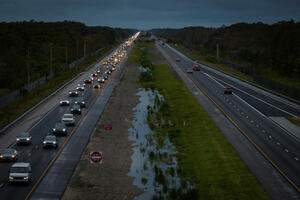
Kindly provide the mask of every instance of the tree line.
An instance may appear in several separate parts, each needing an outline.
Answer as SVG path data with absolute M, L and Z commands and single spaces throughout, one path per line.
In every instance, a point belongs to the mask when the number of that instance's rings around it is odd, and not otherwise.
M 220 57 L 226 60 L 229 60 L 238 64 L 240 63 L 245 66 L 250 68 L 258 73 L 262 72 L 275 72 L 280 75 L 290 77 L 300 81 L 300 22 L 291 21 L 281 21 L 270 25 L 259 22 L 250 24 L 248 23 L 239 23 L 228 26 L 223 26 L 219 28 L 193 27 L 187 27 L 180 29 L 154 29 L 150 31 L 159 36 L 166 38 L 170 42 L 178 43 L 182 44 L 189 49 L 193 51 L 197 51 L 203 55 L 216 55 L 216 46 L 219 42 L 220 50 Z
M 136 30 L 105 27 L 95 26 L 97 27 L 90 27 L 78 22 L 68 21 L 47 23 L 43 22 L 32 21 L 14 22 L 9 23 L 3 22 L 0 23 L 0 88 L 9 90 L 21 88 L 28 82 L 36 79 L 42 76 L 52 73 L 59 73 L 67 68 L 69 63 L 93 52 L 102 47 L 106 47 L 124 39 L 136 31 Z

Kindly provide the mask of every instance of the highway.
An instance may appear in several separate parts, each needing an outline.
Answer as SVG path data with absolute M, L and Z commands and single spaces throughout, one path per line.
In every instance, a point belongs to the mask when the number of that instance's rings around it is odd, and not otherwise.
M 81 115 L 76 115 L 76 125 L 73 127 L 67 127 L 67 136 L 57 136 L 58 144 L 58 149 L 42 149 L 42 141 L 45 136 L 51 132 L 56 122 L 60 122 L 63 114 L 70 113 L 71 106 L 60 106 L 58 101 L 56 106 L 50 110 L 49 110 L 47 114 L 28 130 L 23 130 L 29 132 L 32 136 L 32 144 L 21 146 L 14 143 L 9 146 L 15 149 L 18 151 L 18 162 L 27 162 L 31 163 L 32 169 L 32 181 L 27 187 L 22 184 L 8 184 L 8 172 L 13 162 L 0 162 L 0 199 L 24 199 L 33 191 L 33 187 L 37 182 L 48 167 L 51 167 L 50 162 L 57 156 L 61 149 L 61 147 L 71 133 L 73 133 L 78 126 L 78 122 L 84 123 L 88 126 L 90 121 L 85 121 L 81 122 L 81 119 L 85 116 L 104 88 L 107 88 L 107 80 L 101 87 L 101 89 L 96 89 L 91 86 L 94 84 L 86 84 L 85 90 L 79 96 L 83 96 L 86 104 Z M 102 61 L 106 60 L 114 53 L 112 53 L 102 60 L 91 69 L 95 71 L 100 68 L 103 73 L 107 67 L 102 66 Z M 87 77 L 81 77 L 72 83 L 74 90 L 78 83 L 83 83 L 83 79 Z M 65 96 L 71 100 L 71 105 L 73 105 L 75 98 L 71 97 Z M 108 78 L 114 77 L 114 72 Z M 118 64 L 115 70 L 118 70 Z
M 298 137 L 285 130 L 273 121 L 270 117 L 283 117 L 287 115 L 294 116 L 300 116 L 300 106 L 297 104 L 264 91 L 224 74 L 219 71 L 203 65 L 201 65 L 201 71 L 194 71 L 192 74 L 185 71 L 192 68 L 195 62 L 173 48 L 166 44 L 163 46 L 161 42 L 157 42 L 157 47 L 163 50 L 182 70 L 194 83 L 197 87 L 211 99 L 223 113 L 255 147 L 292 186 L 296 191 L 300 192 L 300 141 Z M 224 94 L 224 87 L 233 87 L 233 94 Z M 176 58 L 180 58 L 180 62 L 175 62 Z

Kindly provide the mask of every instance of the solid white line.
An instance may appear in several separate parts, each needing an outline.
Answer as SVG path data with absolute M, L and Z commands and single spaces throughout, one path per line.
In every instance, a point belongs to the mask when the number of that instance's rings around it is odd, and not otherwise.
M 300 107 L 299 106 L 292 103 L 287 100 L 277 96 L 273 94 L 272 95 L 268 93 L 268 91 L 263 90 L 266 93 L 262 94 L 270 98 L 275 100 L 276 101 L 281 101 L 281 103 L 285 104 L 298 110 L 300 109 Z M 182 58 L 183 57 L 191 62 L 195 62 L 194 61 L 182 53 L 180 52 L 176 49 L 168 45 L 166 45 L 167 47 L 175 53 L 179 54 Z M 232 77 L 221 72 L 210 67 L 208 67 L 204 65 L 201 65 L 205 68 L 210 70 L 211 71 L 218 72 L 222 75 L 224 76 L 224 75 L 234 79 L 237 79 L 233 77 Z M 252 85 L 252 87 L 262 90 L 263 89 L 261 89 L 256 87 Z M 245 83 L 249 85 L 249 84 L 245 82 Z M 292 116 L 294 116 L 293 114 Z M 273 95 L 275 96 L 272 96 Z
M 289 112 L 277 107 L 278 106 L 275 106 L 263 100 L 256 97 L 241 90 L 235 87 L 230 84 L 226 83 L 226 82 L 221 80 L 217 78 L 212 78 L 215 79 L 228 85 L 231 87 L 233 87 L 237 90 L 246 94 L 252 97 L 253 98 L 254 98 L 266 104 L 279 110 L 285 113 L 294 117 L 298 117 L 297 116 Z M 211 77 L 210 74 L 209 76 Z

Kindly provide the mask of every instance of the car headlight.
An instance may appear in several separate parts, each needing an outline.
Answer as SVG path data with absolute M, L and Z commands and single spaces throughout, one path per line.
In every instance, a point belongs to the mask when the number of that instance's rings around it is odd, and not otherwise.
M 3 155 L 0 155 L 0 158 L 3 158 Z
M 75 105 L 76 104 L 79 102 L 75 101 Z
M 13 158 L 16 156 L 14 155 L 10 156 Z
M 55 127 L 54 129 L 53 127 L 53 131 L 56 131 Z
M 69 92 L 70 95 L 72 92 Z
M 53 144 L 56 144 L 56 141 L 53 141 Z
M 18 138 L 15 140 L 19 141 L 21 139 Z
M 71 102 L 67 101 L 68 104 Z
M 64 132 L 67 130 L 64 128 L 61 130 Z
M 15 179 L 11 176 L 9 176 L 9 178 L 10 180 Z
M 73 109 L 70 110 L 73 111 Z
M 80 109 L 77 110 L 80 111 Z
M 26 138 L 27 141 L 31 140 L 29 139 L 31 138 Z
M 28 180 L 28 176 L 25 176 L 24 179 L 27 180 Z
M 85 102 L 82 102 L 82 104 L 85 104 Z
M 46 144 L 46 141 L 43 141 L 43 144 Z
M 60 101 L 60 104 L 62 104 L 62 101 Z

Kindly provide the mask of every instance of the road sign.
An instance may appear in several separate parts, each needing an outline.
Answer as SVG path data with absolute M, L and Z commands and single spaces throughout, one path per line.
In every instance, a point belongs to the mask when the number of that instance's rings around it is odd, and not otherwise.
M 110 124 L 106 124 L 104 127 L 105 130 L 112 130 L 112 125 Z
M 103 155 L 102 157 L 102 152 L 91 152 L 90 155 L 90 162 L 93 163 L 97 163 L 101 164 L 102 163 Z

